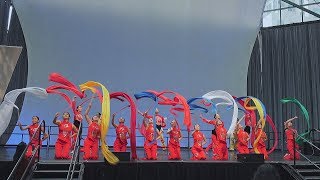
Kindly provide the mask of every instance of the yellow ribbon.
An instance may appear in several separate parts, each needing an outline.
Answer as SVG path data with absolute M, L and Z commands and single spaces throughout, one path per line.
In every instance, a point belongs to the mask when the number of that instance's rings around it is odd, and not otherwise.
M 259 122 L 261 119 L 262 126 L 262 130 L 263 130 L 265 126 L 265 122 L 264 111 L 262 106 L 260 102 L 260 101 L 253 97 L 251 97 L 246 99 L 244 105 L 245 109 L 250 110 L 258 110 L 259 118 L 260 116 Z M 261 130 L 258 136 L 255 140 L 253 146 L 255 153 L 261 154 L 260 153 L 258 149 L 257 150 L 257 145 L 261 137 L 262 133 L 262 131 Z M 255 106 L 251 106 L 247 104 L 250 102 L 250 101 L 251 99 L 254 102 Z
M 87 81 L 86 83 L 79 85 L 81 90 L 83 91 L 86 90 L 91 90 L 94 94 L 96 91 L 96 86 L 100 86 L 102 90 L 103 94 L 102 108 L 101 113 L 101 136 L 100 141 L 101 139 L 101 145 L 102 153 L 106 160 L 111 164 L 117 164 L 119 161 L 119 159 L 110 151 L 108 146 L 105 140 L 106 136 L 108 132 L 110 119 L 110 96 L 108 91 L 103 85 L 98 82 L 92 81 Z

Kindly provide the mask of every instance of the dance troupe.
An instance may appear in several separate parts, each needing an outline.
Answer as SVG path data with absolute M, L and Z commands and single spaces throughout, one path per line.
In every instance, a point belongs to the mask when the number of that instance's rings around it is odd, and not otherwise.
M 127 152 L 128 140 L 130 138 L 132 158 L 137 160 L 135 142 L 136 120 L 140 119 L 139 131 L 144 137 L 144 144 L 145 156 L 142 160 L 157 160 L 157 152 L 159 147 L 163 150 L 168 149 L 168 160 L 181 160 L 180 143 L 183 137 L 181 131 L 177 118 L 179 113 L 183 114 L 183 122 L 193 139 L 193 145 L 191 148 L 192 155 L 191 160 L 205 160 L 209 151 L 213 152 L 212 160 L 228 160 L 228 150 L 233 150 L 240 154 L 258 153 L 263 154 L 265 159 L 268 159 L 268 155 L 272 152 L 277 145 L 278 134 L 271 118 L 266 114 L 265 109 L 261 101 L 254 97 L 249 96 L 237 98 L 224 91 L 219 90 L 210 92 L 198 98 L 192 98 L 187 101 L 184 97 L 177 93 L 172 91 L 167 91 L 159 92 L 151 90 L 140 93 L 134 95 L 136 102 L 128 95 L 122 92 L 109 93 L 104 86 L 99 83 L 92 81 L 80 85 L 80 89 L 58 73 L 52 73 L 49 77 L 50 81 L 60 83 L 60 85 L 54 85 L 47 88 L 45 93 L 52 94 L 59 94 L 64 98 L 73 110 L 73 124 L 70 120 L 71 116 L 69 112 L 64 112 L 60 117 L 60 113 L 56 113 L 53 119 L 53 124 L 57 125 L 59 130 L 57 139 L 55 145 L 55 159 L 71 159 L 72 152 L 77 141 L 81 141 L 82 125 L 82 121 L 85 119 L 88 125 L 88 131 L 81 150 L 84 160 L 97 160 L 99 155 L 99 141 L 101 141 L 101 147 L 102 153 L 108 161 L 114 164 L 118 160 L 112 154 L 105 142 L 105 139 L 109 125 L 109 123 L 115 128 L 116 136 L 113 146 L 113 152 Z M 30 138 L 30 142 L 28 146 L 26 156 L 30 157 L 34 149 L 49 136 L 40 125 L 39 116 L 33 116 L 31 125 L 23 127 L 19 121 L 18 124 L 21 130 L 28 130 Z M 297 131 L 293 127 L 293 120 L 298 118 L 296 116 L 284 122 L 284 126 L 288 153 L 282 157 L 286 160 L 300 159 L 299 149 L 299 145 L 295 142 L 298 135 Z M 117 113 L 110 114 L 110 98 L 118 99 L 122 102 L 126 100 L 130 103 L 126 107 L 131 108 L 131 117 L 130 126 L 125 125 L 126 121 L 123 117 L 119 117 L 118 122 L 115 122 Z M 207 145 L 207 140 L 200 128 L 200 123 L 195 123 L 192 126 L 191 115 L 199 114 L 198 118 L 201 122 L 212 126 L 211 141 Z M 229 109 L 234 108 L 230 129 L 226 130 L 225 123 L 217 112 L 224 104 Z M 274 132 L 275 142 L 273 148 L 267 152 L 266 146 L 267 136 L 264 129 L 266 123 L 272 126 Z M 165 131 L 164 128 L 168 119 L 161 115 L 158 109 L 158 105 L 168 106 L 173 117 L 170 121 L 170 127 Z M 138 111 L 136 105 L 144 98 L 153 99 L 154 103 L 145 111 Z M 89 113 L 92 107 L 92 103 L 95 98 L 100 100 L 102 109 L 101 112 L 90 117 Z M 71 100 L 68 96 L 60 91 L 61 89 L 74 92 L 81 98 L 87 97 L 80 105 L 76 105 L 76 96 Z M 213 118 L 208 119 L 203 116 L 212 109 Z M 89 102 L 83 115 L 82 110 L 84 102 Z M 91 91 L 93 95 L 89 98 L 83 93 L 87 91 Z M 164 133 L 169 137 L 169 142 L 165 146 Z M 296 102 L 296 99 L 288 100 L 288 97 L 285 102 Z M 243 112 L 243 116 L 238 119 L 238 112 Z M 227 142 L 230 138 L 230 145 L 228 149 Z M 43 134 L 42 139 L 39 139 L 41 131 Z M 257 122 L 256 113 L 260 116 Z M 102 89 L 102 93 L 98 89 L 99 85 Z M 157 146 L 159 140 L 162 146 Z M 135 117 L 138 113 L 141 118 Z M 150 112 L 153 108 L 153 113 Z M 111 123 L 109 120 L 111 116 Z

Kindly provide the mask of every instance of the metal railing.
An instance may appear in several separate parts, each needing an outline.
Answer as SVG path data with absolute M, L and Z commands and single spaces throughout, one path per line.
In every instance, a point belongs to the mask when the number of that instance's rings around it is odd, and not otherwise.
M 49 135 L 47 139 L 46 146 L 47 151 L 49 151 L 49 147 L 54 145 L 53 138 L 54 136 L 58 136 L 58 126 L 54 125 L 49 125 L 51 126 L 46 126 L 46 129 L 48 129 L 48 135 Z M 188 131 L 185 129 L 181 129 L 183 135 L 184 134 L 186 135 L 182 137 L 188 141 L 185 143 L 181 143 L 181 147 L 185 147 L 189 148 L 192 144 L 192 139 L 190 139 L 190 135 Z M 266 131 L 266 132 L 268 139 L 266 143 L 267 147 L 267 149 L 269 149 L 273 146 L 273 142 L 275 141 L 274 137 L 274 133 L 269 131 Z M 284 150 L 283 145 L 284 147 L 284 137 L 282 132 L 278 132 L 278 148 L 275 149 L 279 149 Z M 82 134 L 81 135 L 81 139 L 83 138 L 84 139 L 87 135 L 87 131 L 88 127 L 83 127 L 83 132 L 86 132 Z M 25 133 L 12 133 L 12 135 L 21 135 L 21 140 L 23 141 L 25 136 L 29 134 Z M 141 142 L 143 142 L 145 136 L 139 135 L 138 136 L 139 128 L 136 128 L 137 135 L 136 136 L 137 139 L 141 138 Z M 211 130 L 207 129 L 203 129 L 202 132 L 207 135 L 207 134 L 211 134 Z M 115 138 L 116 138 L 116 135 L 108 134 L 106 139 Z M 169 138 L 168 136 L 164 136 L 165 139 L 168 145 Z M 210 143 L 211 137 L 207 136 L 206 137 L 208 141 L 206 142 Z M 109 131 L 115 130 L 116 129 L 111 126 Z M 16 146 L 16 144 L 5 144 L 9 146 L 11 145 Z M 54 129 L 57 129 L 56 133 L 55 133 Z M 164 131 L 165 132 L 167 131 L 167 127 Z M 183 146 L 183 144 L 186 144 L 186 146 Z M 230 138 L 228 140 L 230 143 Z M 99 145 L 100 147 L 100 143 L 99 141 Z
M 40 156 L 40 152 L 42 127 L 44 128 L 43 130 L 45 133 L 45 122 L 46 121 L 42 120 L 36 130 L 31 139 L 34 139 L 38 134 L 38 144 L 33 151 L 31 157 L 28 159 L 26 157 L 26 153 L 28 149 L 28 147 L 32 145 L 32 141 L 31 140 L 25 148 L 20 157 L 16 163 L 8 178 L 6 179 L 9 180 L 24 179 L 25 176 L 28 172 L 29 167 L 30 169 L 31 164 L 34 164 L 37 157 L 38 162 L 39 160 Z M 24 169 L 22 174 L 23 175 L 19 176 L 21 174 L 16 172 L 19 170 L 21 171 L 23 169 L 17 168 L 22 165 L 24 161 L 23 160 L 29 160 L 28 163 Z M 36 152 L 38 156 L 35 156 Z M 43 127 L 42 125 L 43 123 Z
M 76 138 L 75 144 L 73 150 L 73 152 L 69 168 L 67 176 L 67 180 L 73 179 L 73 177 L 75 170 L 76 165 L 79 164 L 79 158 L 80 142 L 80 135 L 82 131 L 81 132 L 82 127 L 82 123 L 81 121 L 78 129 L 78 132 Z M 80 171 L 78 174 L 78 179 L 80 176 Z
M 294 140 L 294 151 L 295 149 L 294 155 L 294 168 L 296 164 L 296 154 L 295 152 L 297 152 L 303 157 L 310 163 L 316 167 L 316 168 L 320 170 L 320 167 L 309 159 L 309 158 L 305 156 L 305 155 L 295 148 L 295 143 L 296 143 Z M 306 142 L 313 147 L 320 151 L 320 148 L 316 146 L 312 143 L 303 137 L 299 135 L 296 136 L 300 138 L 304 141 L 302 142 Z

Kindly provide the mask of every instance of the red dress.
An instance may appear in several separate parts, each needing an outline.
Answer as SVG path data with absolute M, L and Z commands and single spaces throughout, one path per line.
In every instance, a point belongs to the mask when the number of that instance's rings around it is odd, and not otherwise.
M 296 130 L 292 128 L 289 128 L 285 130 L 286 138 L 288 153 L 285 154 L 283 158 L 286 160 L 294 160 L 294 151 L 295 153 L 295 157 L 297 161 L 298 160 L 300 159 L 300 155 L 297 151 L 296 153 L 295 150 L 299 150 L 299 147 L 297 143 L 293 141 L 295 141 L 296 134 L 297 136 L 297 132 Z M 294 149 L 294 144 L 295 144 L 295 148 Z
M 100 131 L 101 131 L 99 123 L 93 122 L 89 125 L 88 129 L 88 133 L 87 137 L 84 141 L 84 149 L 83 147 L 84 152 L 83 159 L 86 160 L 90 159 L 95 160 L 99 159 L 98 158 L 99 147 Z
M 261 136 L 258 142 L 257 147 L 258 151 L 262 154 L 264 154 L 264 159 L 268 159 L 268 154 L 266 149 L 265 140 L 266 139 L 267 139 L 266 133 L 263 131 L 261 130 L 263 129 L 258 129 L 255 134 L 255 138 L 257 139 L 259 135 L 260 132 L 262 132 Z
M 155 132 L 153 124 L 149 124 L 146 129 L 145 134 L 145 138 L 144 147 L 146 155 L 146 159 L 151 160 L 156 160 L 157 158 L 157 143 L 155 139 Z
M 30 143 L 28 146 L 26 154 L 27 159 L 28 158 L 32 156 L 32 152 L 39 144 L 39 138 L 40 132 L 40 127 L 37 132 L 37 128 L 39 127 L 39 124 L 33 124 L 28 127 L 28 131 L 29 135 Z M 38 155 L 39 154 L 35 154 L 36 158 Z M 41 142 L 40 144 L 42 144 Z
M 68 121 L 63 120 L 58 126 L 59 130 L 58 138 L 55 145 L 55 150 L 56 148 L 55 154 L 55 158 L 58 159 L 69 159 L 71 158 L 69 154 L 70 154 L 71 142 L 71 134 L 73 131 L 73 124 Z
M 206 159 L 206 155 L 204 150 L 202 146 L 203 140 L 204 140 L 204 136 L 202 132 L 198 131 L 195 131 L 192 135 L 194 140 L 194 144 L 192 148 L 191 147 L 191 151 L 193 155 L 194 156 L 190 159 L 193 160 L 204 160 Z
M 116 138 L 114 142 L 114 151 L 117 152 L 126 152 L 126 147 L 128 143 L 127 142 L 127 134 L 129 133 L 129 129 L 128 127 L 123 124 L 125 123 L 120 123 L 116 128 Z
M 170 138 L 168 146 L 169 154 L 169 155 L 168 159 L 173 160 L 173 159 L 180 160 L 181 158 L 180 145 L 179 138 L 181 138 L 181 134 L 180 129 L 179 129 L 176 127 L 174 127 L 169 133 Z
M 249 152 L 248 146 L 248 142 L 249 136 L 247 132 L 246 132 L 242 129 L 240 129 L 237 133 L 237 142 L 236 146 L 237 150 L 240 154 L 248 154 Z

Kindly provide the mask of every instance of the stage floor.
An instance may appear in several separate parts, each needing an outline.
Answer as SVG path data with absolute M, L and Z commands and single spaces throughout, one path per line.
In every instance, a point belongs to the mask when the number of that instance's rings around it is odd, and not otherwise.
M 10 161 L 12 160 L 16 150 L 16 147 L 12 146 L 1 146 L 0 149 L 0 161 Z M 49 162 L 51 161 L 55 161 L 54 156 L 55 151 L 54 147 L 43 147 L 41 150 L 41 161 L 45 161 Z M 285 161 L 282 159 L 283 155 L 287 152 L 278 151 L 280 150 L 275 150 L 274 152 L 269 155 L 269 160 L 268 158 L 267 162 L 285 162 L 289 164 L 293 164 L 293 161 Z M 190 159 L 192 155 L 190 149 L 186 148 L 181 148 L 182 161 L 191 161 Z M 166 150 L 164 151 L 160 148 L 158 148 L 158 160 L 159 162 L 168 161 L 168 151 Z M 314 162 L 316 162 L 320 163 L 320 156 L 308 155 L 307 156 L 308 158 Z M 144 149 L 142 148 L 137 148 L 137 154 L 139 159 L 143 158 L 144 156 Z M 227 161 L 233 162 L 231 161 L 236 161 L 235 156 L 235 152 L 233 151 L 229 151 L 229 160 Z M 216 161 L 212 160 L 212 151 L 207 154 L 207 160 L 204 161 L 218 162 L 222 162 L 220 161 Z M 104 161 L 104 159 L 100 151 L 98 160 L 90 160 L 90 162 L 100 162 Z M 298 164 L 308 164 L 308 161 L 302 157 L 301 156 L 301 160 L 295 162 Z M 85 161 L 83 160 L 82 159 L 82 153 L 80 153 L 80 161 Z M 68 160 L 58 160 L 61 161 L 70 161 Z M 130 149 L 126 150 L 130 152 Z M 137 160 L 140 161 L 144 161 L 142 160 Z

